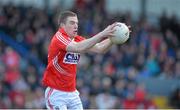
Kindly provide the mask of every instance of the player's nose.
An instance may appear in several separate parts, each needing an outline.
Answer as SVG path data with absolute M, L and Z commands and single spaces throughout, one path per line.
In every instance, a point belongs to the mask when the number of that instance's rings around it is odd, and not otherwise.
M 74 26 L 75 28 L 76 30 L 78 28 L 78 24 L 76 22 Z

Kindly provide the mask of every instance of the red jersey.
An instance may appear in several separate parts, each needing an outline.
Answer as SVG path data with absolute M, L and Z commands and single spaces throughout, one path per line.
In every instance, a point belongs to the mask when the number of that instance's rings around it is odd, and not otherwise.
M 49 46 L 48 55 L 48 64 L 46 69 L 44 73 L 43 79 L 43 83 L 46 87 L 47 86 L 54 88 L 58 90 L 67 91 L 71 92 L 76 90 L 76 67 L 78 62 L 80 58 L 80 54 L 79 53 L 67 52 L 66 49 L 67 45 L 72 41 L 63 28 L 60 28 L 53 37 Z M 80 36 L 75 36 L 73 40 L 76 42 L 78 42 L 83 40 L 86 39 Z

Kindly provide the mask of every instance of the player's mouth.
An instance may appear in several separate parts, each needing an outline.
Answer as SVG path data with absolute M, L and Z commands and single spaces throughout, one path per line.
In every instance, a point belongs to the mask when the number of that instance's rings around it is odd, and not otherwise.
M 77 34 L 78 31 L 76 30 L 75 29 L 74 34 Z

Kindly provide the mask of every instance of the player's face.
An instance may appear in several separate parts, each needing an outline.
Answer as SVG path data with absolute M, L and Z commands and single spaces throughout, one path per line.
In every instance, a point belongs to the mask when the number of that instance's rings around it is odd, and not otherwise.
M 78 21 L 77 16 L 72 16 L 74 17 L 68 17 L 65 24 L 63 26 L 64 29 L 68 35 L 72 38 L 76 36 L 78 31 Z

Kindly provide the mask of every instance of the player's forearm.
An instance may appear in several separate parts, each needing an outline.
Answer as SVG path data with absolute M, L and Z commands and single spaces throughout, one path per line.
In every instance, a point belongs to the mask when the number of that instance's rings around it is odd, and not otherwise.
M 104 40 L 101 42 L 97 44 L 98 52 L 101 53 L 106 53 L 110 48 L 113 44 L 109 38 L 105 40 Z
M 95 44 L 99 42 L 103 39 L 104 36 L 101 32 L 96 35 L 90 38 L 77 43 L 72 44 L 74 43 L 70 43 L 70 44 L 67 49 L 69 51 L 82 53 L 83 52 L 89 51 L 87 50 L 89 49 L 95 45 Z
M 94 45 L 102 40 L 102 35 L 100 34 L 102 33 L 98 34 L 94 36 L 93 37 L 82 41 L 78 43 L 77 44 L 78 49 L 81 51 L 85 51 L 94 46 Z

